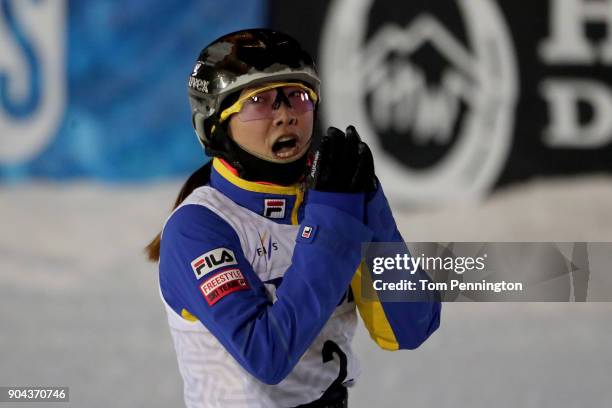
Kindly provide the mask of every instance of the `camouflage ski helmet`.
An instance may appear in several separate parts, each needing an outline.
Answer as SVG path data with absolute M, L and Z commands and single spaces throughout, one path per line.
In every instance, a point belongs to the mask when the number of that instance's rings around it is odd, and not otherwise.
M 295 39 L 286 34 L 268 29 L 248 29 L 227 34 L 214 41 L 202 50 L 189 78 L 188 87 L 193 126 L 200 142 L 205 148 L 211 148 L 212 141 L 211 128 L 218 119 L 223 101 L 230 95 L 240 91 L 245 88 L 272 81 L 299 81 L 304 83 L 320 96 L 320 81 L 313 60 Z

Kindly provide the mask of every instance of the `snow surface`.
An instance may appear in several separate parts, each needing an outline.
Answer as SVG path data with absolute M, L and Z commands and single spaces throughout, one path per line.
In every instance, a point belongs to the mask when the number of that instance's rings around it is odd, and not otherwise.
M 71 407 L 182 406 L 182 385 L 158 292 L 156 266 L 144 260 L 143 247 L 162 225 L 181 182 L 163 184 L 122 186 L 79 183 L 65 185 L 39 184 L 0 186 L 0 385 L 69 385 Z M 361 327 L 353 345 L 362 359 L 363 374 L 350 396 L 350 407 L 571 407 L 609 407 L 612 402 L 612 303 L 445 303 L 441 327 L 419 350 L 389 353 L 378 349 Z M 598 175 L 551 180 L 540 180 L 499 191 L 482 203 L 427 211 L 395 211 L 396 218 L 407 241 L 612 241 L 612 177 Z

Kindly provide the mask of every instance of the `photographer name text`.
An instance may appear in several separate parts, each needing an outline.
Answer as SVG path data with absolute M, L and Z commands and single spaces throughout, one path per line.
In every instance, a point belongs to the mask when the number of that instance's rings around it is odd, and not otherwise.
M 488 291 L 497 293 L 509 291 L 523 291 L 523 283 L 519 282 L 495 281 L 480 280 L 467 282 L 462 279 L 445 279 L 441 283 L 430 279 L 419 279 L 425 277 L 424 270 L 430 272 L 453 272 L 459 276 L 471 271 L 485 272 L 487 254 L 475 257 L 457 257 L 423 256 L 413 257 L 406 254 L 396 254 L 395 256 L 385 257 L 376 257 L 372 259 L 372 271 L 374 275 L 380 275 L 386 272 L 408 271 L 414 280 L 402 279 L 394 282 L 390 282 L 382 279 L 376 279 L 371 283 L 375 291 L 451 291 L 455 290 L 462 291 Z M 418 272 L 419 276 L 413 276 Z

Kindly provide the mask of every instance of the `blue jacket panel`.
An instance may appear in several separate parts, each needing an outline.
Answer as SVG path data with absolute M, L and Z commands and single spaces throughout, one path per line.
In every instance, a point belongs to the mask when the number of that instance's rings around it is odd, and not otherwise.
M 441 303 L 428 292 L 423 292 L 412 294 L 405 301 L 377 299 L 364 299 L 364 283 L 368 284 L 373 280 L 371 275 L 363 279 L 363 274 L 368 272 L 362 268 L 353 281 L 353 290 L 361 316 L 372 338 L 382 347 L 389 350 L 406 349 L 414 349 L 424 342 L 439 326 L 440 322 Z M 398 229 L 389 205 L 379 181 L 377 191 L 367 195 L 366 200 L 365 223 L 373 232 L 372 242 L 383 243 L 405 243 Z M 415 275 L 410 275 L 409 271 L 404 271 L 404 278 L 415 281 L 429 277 L 420 269 Z M 394 256 L 397 251 L 397 245 L 394 246 L 392 253 L 377 255 L 386 256 Z M 409 255 L 409 250 L 405 245 L 401 245 L 402 249 Z M 415 295 L 418 300 L 423 299 L 423 301 L 415 301 Z

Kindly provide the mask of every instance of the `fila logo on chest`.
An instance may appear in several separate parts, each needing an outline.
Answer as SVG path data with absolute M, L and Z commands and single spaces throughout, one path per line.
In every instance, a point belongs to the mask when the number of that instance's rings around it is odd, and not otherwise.
M 277 219 L 283 219 L 285 216 L 286 203 L 286 199 L 264 199 L 264 216 L 268 218 Z

